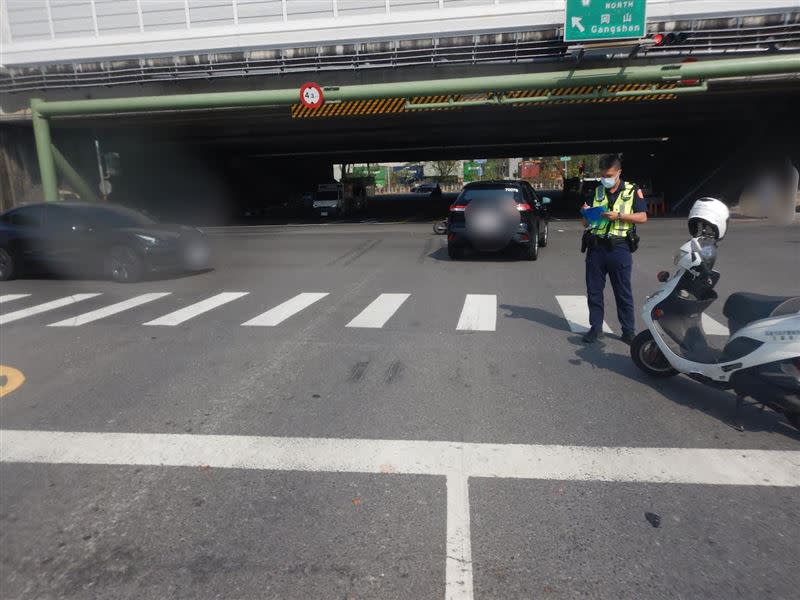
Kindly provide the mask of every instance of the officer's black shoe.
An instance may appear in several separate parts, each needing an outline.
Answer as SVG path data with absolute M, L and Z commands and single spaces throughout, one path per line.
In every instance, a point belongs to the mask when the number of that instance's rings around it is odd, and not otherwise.
M 582 338 L 583 342 L 588 344 L 596 342 L 596 341 L 604 336 L 601 330 L 595 328 L 591 328 Z
M 620 340 L 626 344 L 631 345 L 636 335 L 632 332 L 628 331 L 629 332 L 625 332 L 621 335 Z

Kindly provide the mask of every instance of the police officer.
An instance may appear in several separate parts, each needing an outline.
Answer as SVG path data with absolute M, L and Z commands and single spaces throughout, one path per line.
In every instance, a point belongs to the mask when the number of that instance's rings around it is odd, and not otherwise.
M 633 183 L 621 180 L 622 166 L 619 155 L 606 155 L 600 159 L 601 181 L 602 185 L 598 186 L 593 197 L 593 207 L 605 207 L 604 220 L 587 232 L 586 281 L 590 321 L 590 329 L 583 337 L 584 343 L 593 343 L 601 337 L 604 317 L 604 290 L 607 275 L 610 279 L 614 293 L 619 321 L 622 328 L 621 340 L 630 345 L 635 335 L 634 307 L 631 287 L 632 253 L 635 249 L 635 225 L 645 223 L 647 219 L 646 204 L 642 190 Z

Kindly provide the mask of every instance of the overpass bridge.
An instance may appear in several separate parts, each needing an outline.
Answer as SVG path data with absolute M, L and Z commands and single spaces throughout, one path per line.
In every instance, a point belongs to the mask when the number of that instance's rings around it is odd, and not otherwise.
M 735 171 L 755 154 L 796 155 L 798 84 L 800 68 L 800 0 L 648 0 L 646 36 L 613 43 L 565 43 L 563 0 L 168 0 L 2 0 L 2 44 L 0 76 L 0 146 L 14 175 L 2 191 L 4 206 L 37 193 L 53 199 L 59 178 L 76 173 L 96 188 L 95 141 L 121 155 L 122 171 L 113 181 L 118 199 L 131 199 L 168 190 L 171 202 L 199 184 L 228 201 L 275 184 L 278 179 L 301 179 L 324 172 L 335 162 L 625 151 L 629 172 L 647 172 L 670 197 L 680 198 L 713 172 Z M 329 101 L 322 111 L 306 111 L 298 102 L 299 86 L 310 79 L 320 83 Z M 31 123 L 41 132 L 35 158 Z M 63 150 L 52 155 L 50 141 Z

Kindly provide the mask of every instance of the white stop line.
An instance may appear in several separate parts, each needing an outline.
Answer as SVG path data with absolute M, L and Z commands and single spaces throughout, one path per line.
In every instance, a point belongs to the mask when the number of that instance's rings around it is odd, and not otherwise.
M 451 600 L 471 600 L 473 596 L 473 576 L 470 536 L 469 477 L 528 479 L 759 486 L 800 487 L 800 451 L 667 448 L 593 447 L 548 445 L 489 444 L 424 441 L 163 434 L 67 432 L 0 430 L 0 461 L 7 463 L 173 466 L 295 471 L 441 475 L 446 477 L 447 489 L 446 599 Z

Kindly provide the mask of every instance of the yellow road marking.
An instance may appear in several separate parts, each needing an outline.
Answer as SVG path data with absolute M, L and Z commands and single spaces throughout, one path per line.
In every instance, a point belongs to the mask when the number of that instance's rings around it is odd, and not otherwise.
M 0 386 L 0 398 L 10 393 L 20 387 L 25 382 L 25 378 L 22 372 L 14 368 L 0 364 L 0 378 L 5 379 L 5 380 Z

